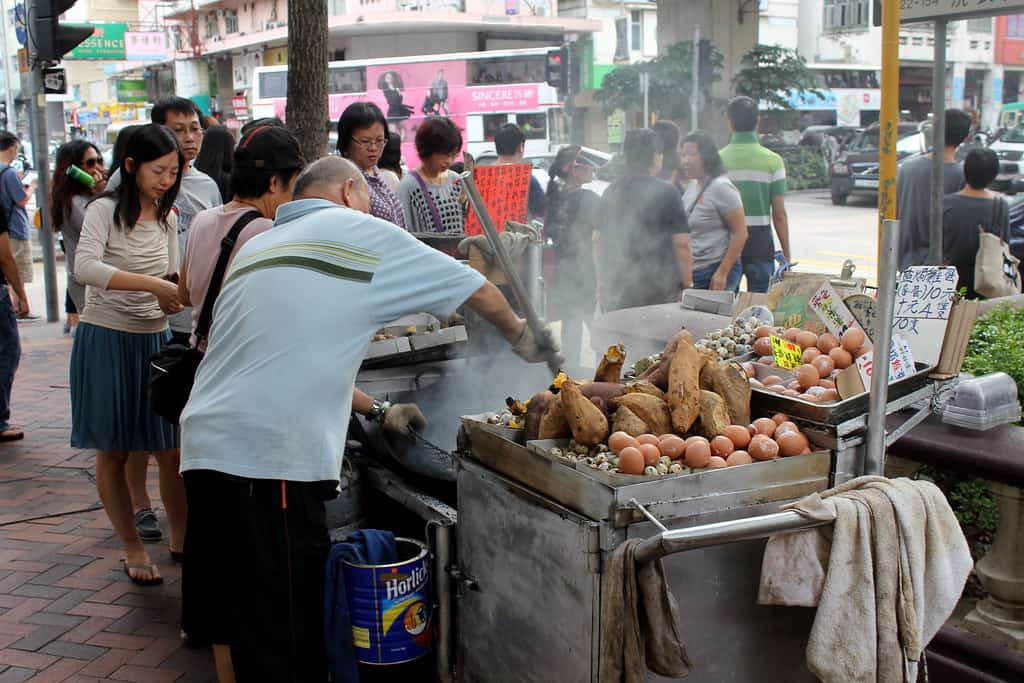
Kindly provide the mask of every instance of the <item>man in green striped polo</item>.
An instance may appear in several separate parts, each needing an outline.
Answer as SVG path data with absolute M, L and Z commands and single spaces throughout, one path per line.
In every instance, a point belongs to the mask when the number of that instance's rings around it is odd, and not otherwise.
M 767 292 L 774 269 L 774 246 L 771 228 L 774 223 L 782 252 L 790 261 L 790 247 L 787 215 L 784 202 L 786 187 L 785 165 L 782 158 L 759 143 L 757 129 L 759 116 L 757 103 L 752 98 L 740 96 L 729 101 L 727 112 L 733 134 L 730 143 L 719 152 L 730 179 L 740 191 L 749 235 L 742 254 L 742 265 L 747 281 L 747 290 L 753 292 Z

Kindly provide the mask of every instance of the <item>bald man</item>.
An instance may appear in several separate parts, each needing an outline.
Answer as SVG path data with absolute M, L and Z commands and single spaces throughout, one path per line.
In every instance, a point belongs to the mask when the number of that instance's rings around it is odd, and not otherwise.
M 395 225 L 368 215 L 369 192 L 360 170 L 344 158 L 328 157 L 311 164 L 296 181 L 293 201 L 279 207 L 274 228 L 250 240 L 238 251 L 219 297 L 208 347 L 182 418 L 182 468 L 191 507 L 195 496 L 203 501 L 202 524 L 190 525 L 186 533 L 186 573 L 195 561 L 213 571 L 219 567 L 220 590 L 206 592 L 218 604 L 206 608 L 223 616 L 225 628 L 235 625 L 229 643 L 234 675 L 240 681 L 321 681 L 326 679 L 323 628 L 323 578 L 329 546 L 323 501 L 336 496 L 349 418 L 353 407 L 376 420 L 388 415 L 388 405 L 352 406 L 356 375 L 374 332 L 402 316 L 426 311 L 445 318 L 464 302 L 497 327 L 523 361 L 542 362 L 557 349 L 549 330 L 538 340 L 496 288 L 475 271 L 425 245 Z

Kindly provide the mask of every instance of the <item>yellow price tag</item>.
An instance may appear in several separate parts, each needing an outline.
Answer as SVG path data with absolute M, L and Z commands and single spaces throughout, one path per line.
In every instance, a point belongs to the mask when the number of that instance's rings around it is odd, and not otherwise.
M 780 337 L 772 335 L 770 339 L 773 357 L 777 366 L 786 369 L 793 369 L 798 367 L 803 364 L 802 357 L 802 350 L 799 345 L 788 341 Z

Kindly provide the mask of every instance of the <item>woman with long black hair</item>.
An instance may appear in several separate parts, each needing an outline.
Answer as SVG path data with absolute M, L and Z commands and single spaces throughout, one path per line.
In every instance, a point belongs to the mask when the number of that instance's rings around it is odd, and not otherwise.
M 235 142 L 233 134 L 224 126 L 219 124 L 210 126 L 204 133 L 202 144 L 194 162 L 194 167 L 206 174 L 217 183 L 223 204 L 228 202 L 232 199 L 231 180 Z
M 127 459 L 155 454 L 160 468 L 160 489 L 170 528 L 172 556 L 183 551 L 185 520 L 185 493 L 180 473 L 177 428 L 153 412 L 146 397 L 150 357 L 170 338 L 167 315 L 183 310 L 175 278 L 179 260 L 175 215 L 172 211 L 185 163 L 183 152 L 169 129 L 151 123 L 132 133 L 119 167 L 121 181 L 117 188 L 101 195 L 86 208 L 75 266 L 76 277 L 87 286 L 85 305 L 71 355 L 70 374 L 72 414 L 71 446 L 96 450 L 96 481 L 101 501 L 124 547 L 124 571 L 136 585 L 155 585 L 163 582 L 158 569 L 144 548 L 136 529 L 126 477 Z

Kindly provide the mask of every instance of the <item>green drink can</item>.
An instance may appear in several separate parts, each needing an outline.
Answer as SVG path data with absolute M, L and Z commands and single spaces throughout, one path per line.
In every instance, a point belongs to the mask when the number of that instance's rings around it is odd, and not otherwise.
M 75 165 L 70 165 L 67 170 L 67 175 L 73 179 L 81 183 L 91 189 L 95 186 L 96 182 L 94 177 L 82 169 Z

